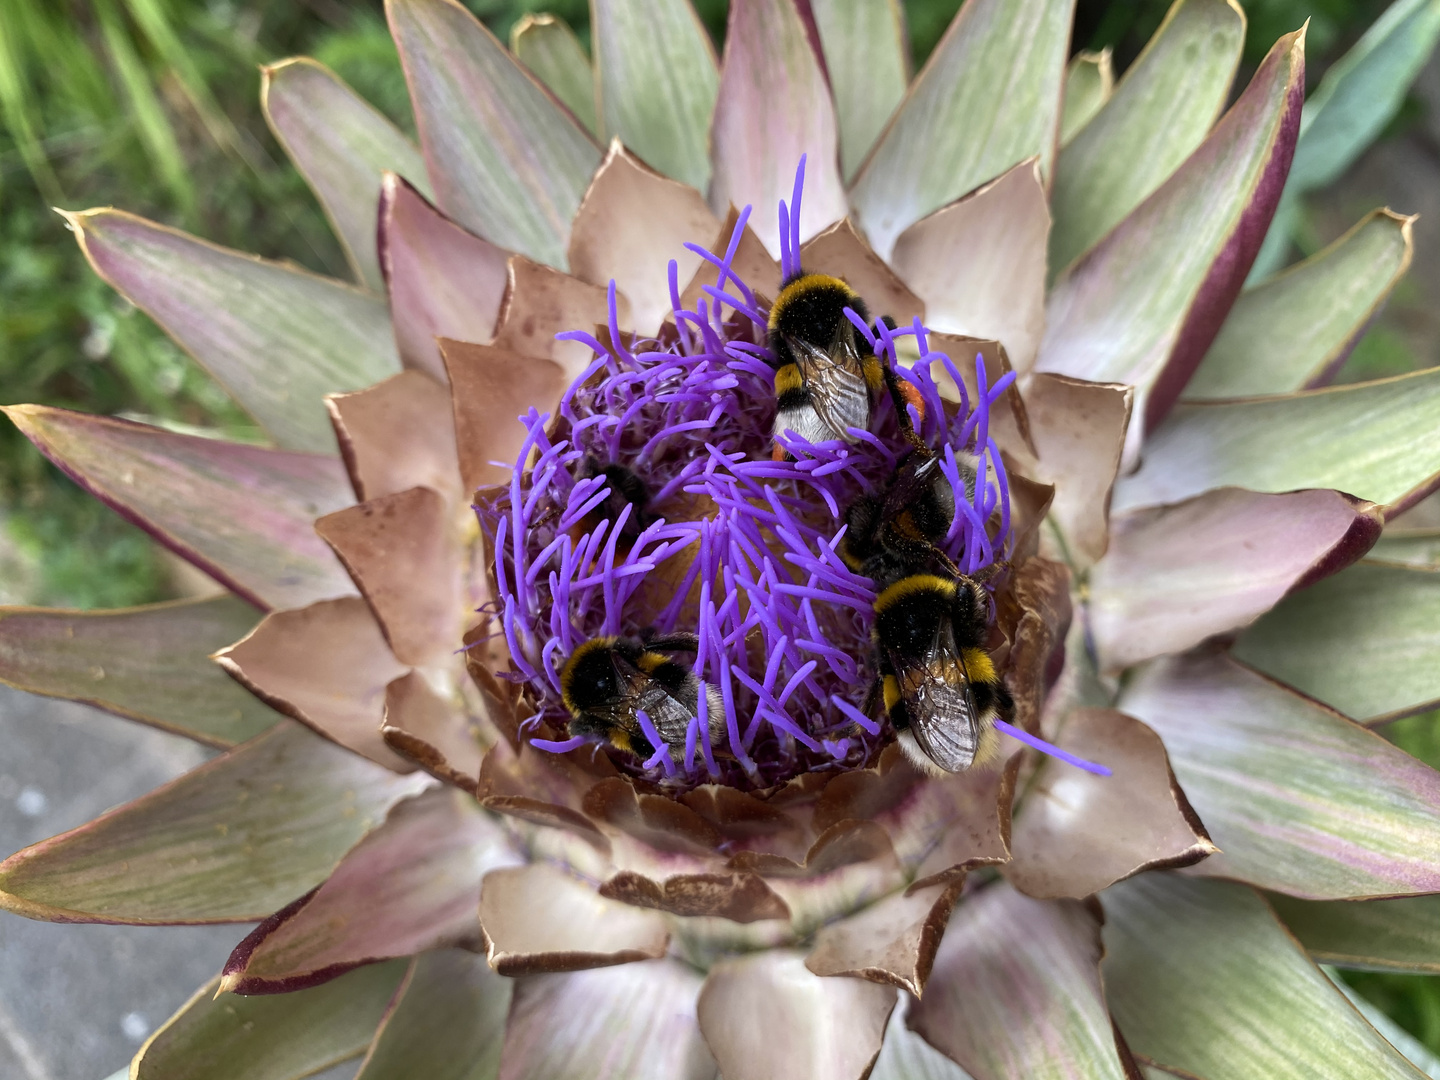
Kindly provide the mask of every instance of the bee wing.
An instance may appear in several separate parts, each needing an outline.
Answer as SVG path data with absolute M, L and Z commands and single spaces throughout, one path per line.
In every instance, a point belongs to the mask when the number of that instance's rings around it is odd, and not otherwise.
M 966 669 L 953 640 L 953 635 L 946 627 L 926 655 L 924 664 L 897 667 L 900 690 L 917 744 L 930 760 L 947 772 L 960 772 L 970 767 L 977 753 L 982 732 Z
M 846 325 L 837 334 L 828 351 L 798 338 L 787 339 L 795 356 L 803 380 L 810 391 L 813 408 L 833 437 L 849 440 L 848 427 L 869 428 L 870 396 L 852 333 L 845 333 Z
M 696 715 L 697 702 L 687 703 L 675 697 L 663 687 L 653 681 L 637 702 L 637 707 L 644 710 L 661 738 L 673 747 L 684 744 L 690 720 Z

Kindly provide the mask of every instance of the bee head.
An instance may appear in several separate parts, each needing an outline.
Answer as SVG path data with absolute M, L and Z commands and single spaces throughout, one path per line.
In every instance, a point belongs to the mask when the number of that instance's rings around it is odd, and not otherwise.
M 561 672 L 562 700 L 572 716 L 579 719 L 585 712 L 603 707 L 620 696 L 621 688 L 613 657 L 619 641 L 616 637 L 598 637 L 586 642 L 577 648 L 566 662 Z

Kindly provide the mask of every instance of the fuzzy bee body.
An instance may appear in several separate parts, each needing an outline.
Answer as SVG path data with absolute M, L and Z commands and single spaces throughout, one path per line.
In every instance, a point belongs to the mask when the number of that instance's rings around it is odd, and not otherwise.
M 571 715 L 571 734 L 599 735 L 618 749 L 648 759 L 656 750 L 641 725 L 638 714 L 643 711 L 661 740 L 673 747 L 684 745 L 690 720 L 698 715 L 700 684 L 692 670 L 664 653 L 695 650 L 699 642 L 693 634 L 675 634 L 647 639 L 611 636 L 593 638 L 576 648 L 561 670 L 562 698 Z M 723 709 L 716 688 L 707 687 L 707 716 L 713 745 L 723 738 L 725 723 Z
M 901 465 L 886 490 L 879 496 L 862 496 L 848 507 L 845 516 L 846 530 L 838 552 L 851 569 L 872 579 L 882 589 L 905 575 L 923 569 L 941 572 L 954 572 L 953 564 L 939 549 L 955 517 L 955 492 L 940 468 L 940 459 L 930 451 L 914 451 Z M 961 461 L 962 474 L 969 470 L 966 480 L 973 484 L 973 467 L 969 461 Z
M 862 298 L 841 279 L 821 274 L 804 274 L 790 278 L 772 305 L 769 321 L 770 345 L 777 359 L 775 385 L 777 397 L 776 434 L 792 431 L 811 443 L 832 439 L 852 440 L 847 428 L 869 428 L 872 398 L 885 386 L 885 368 L 843 312 L 848 306 L 863 320 L 868 321 L 868 311 Z
M 617 463 L 605 463 L 592 455 L 587 455 L 581 462 L 576 479 L 603 478 L 609 491 L 605 498 L 584 516 L 575 531 L 577 535 L 594 531 L 602 520 L 608 520 L 613 524 L 619 520 L 626 505 L 632 509 L 620 529 L 619 540 L 622 550 L 628 550 L 651 521 L 648 512 L 649 492 L 645 484 L 632 469 Z
M 999 740 L 992 721 L 1009 714 L 1013 702 L 983 647 L 987 629 L 988 599 L 982 586 L 969 577 L 918 573 L 902 577 L 883 590 L 874 602 L 875 620 L 872 630 L 883 705 L 909 760 L 930 773 L 958 773 L 991 760 L 997 755 Z

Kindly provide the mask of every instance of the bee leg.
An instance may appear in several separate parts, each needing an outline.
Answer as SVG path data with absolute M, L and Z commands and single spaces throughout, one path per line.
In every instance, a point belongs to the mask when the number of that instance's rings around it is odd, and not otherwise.
M 900 377 L 890 366 L 882 361 L 883 379 L 894 409 L 901 434 L 905 441 L 918 450 L 928 454 L 933 453 L 916 431 L 911 421 L 907 406 L 913 404 L 922 421 L 925 415 L 924 402 L 918 391 L 908 382 Z

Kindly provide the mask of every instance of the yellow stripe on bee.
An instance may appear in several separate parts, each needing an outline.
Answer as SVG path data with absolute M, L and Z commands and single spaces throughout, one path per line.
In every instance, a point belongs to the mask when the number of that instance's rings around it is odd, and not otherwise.
M 883 678 L 882 683 L 883 696 L 885 709 L 888 715 L 900 698 L 900 690 L 897 678 L 892 675 L 888 675 Z
M 875 609 L 879 610 L 909 595 L 927 592 L 938 592 L 948 597 L 953 597 L 957 584 L 952 580 L 935 575 L 917 574 L 902 579 L 885 589 L 877 598 L 874 605 Z
M 630 734 L 622 728 L 617 726 L 609 729 L 607 737 L 610 743 L 618 749 L 625 752 L 632 752 L 632 746 Z
M 862 359 L 862 372 L 867 386 L 872 393 L 880 392 L 884 384 L 884 369 L 880 360 L 872 355 Z
M 776 370 L 774 374 L 774 386 L 777 398 L 789 392 L 801 389 L 804 384 L 799 368 L 796 364 L 785 364 Z
M 976 648 L 962 649 L 962 657 L 968 677 L 974 683 L 993 683 L 998 681 L 995 669 L 991 658 L 984 650 Z
M 659 653 L 646 651 L 638 658 L 637 665 L 645 674 L 653 674 L 656 669 L 666 662 L 667 658 Z
M 772 330 L 777 328 L 780 314 L 785 307 L 799 297 L 808 293 L 824 289 L 839 289 L 853 299 L 859 295 L 844 281 L 835 277 L 817 273 L 804 275 L 782 289 L 771 307 L 768 327 Z

